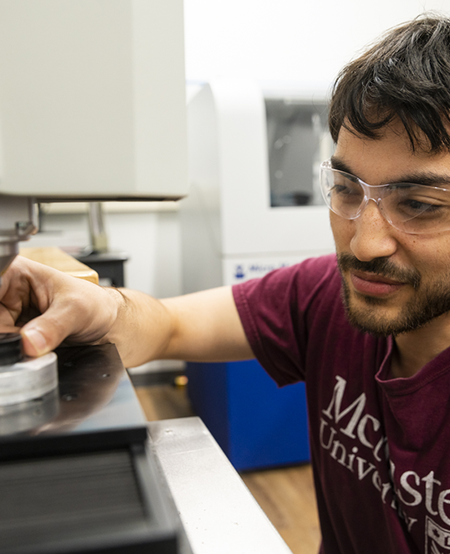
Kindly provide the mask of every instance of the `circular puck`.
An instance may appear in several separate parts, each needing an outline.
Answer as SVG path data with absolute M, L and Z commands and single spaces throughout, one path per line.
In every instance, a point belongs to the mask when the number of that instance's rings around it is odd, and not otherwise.
M 0 333 L 0 366 L 9 365 L 16 363 L 22 360 L 23 356 L 22 338 L 19 333 Z

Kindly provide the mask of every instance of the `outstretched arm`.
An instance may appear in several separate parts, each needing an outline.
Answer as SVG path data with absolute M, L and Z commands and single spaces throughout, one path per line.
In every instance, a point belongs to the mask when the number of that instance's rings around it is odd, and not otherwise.
M 2 278 L 0 290 L 0 332 L 21 328 L 26 353 L 32 356 L 41 355 L 53 349 L 66 339 L 69 343 L 90 344 L 115 343 L 125 365 L 131 368 L 153 359 L 179 359 L 195 361 L 224 361 L 251 358 L 253 354 L 244 333 L 234 302 L 230 287 L 225 287 L 160 301 L 140 292 L 123 289 L 119 290 L 100 287 L 22 258 L 18 257 Z

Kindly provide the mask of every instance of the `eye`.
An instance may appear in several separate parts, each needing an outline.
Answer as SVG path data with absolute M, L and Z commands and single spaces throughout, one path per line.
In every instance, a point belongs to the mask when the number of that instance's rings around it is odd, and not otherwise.
M 331 192 L 334 194 L 350 194 L 351 192 L 351 187 L 350 187 L 345 184 L 336 184 L 332 187 Z
M 420 218 L 433 219 L 439 219 L 443 217 L 448 217 L 450 208 L 448 191 L 437 188 L 427 187 L 416 185 L 400 185 L 391 190 L 395 205 L 395 209 L 402 219 Z
M 397 204 L 397 209 L 400 210 L 407 215 L 414 217 L 425 214 L 429 216 L 434 215 L 444 208 L 444 206 L 437 204 L 432 204 L 429 200 L 425 201 L 417 200 L 412 198 L 410 199 L 405 199 L 401 201 Z
M 331 197 L 336 200 L 343 203 L 352 203 L 354 202 L 359 204 L 361 201 L 363 196 L 363 192 L 359 184 L 349 181 L 342 181 L 340 182 L 335 182 L 333 186 L 330 191 Z

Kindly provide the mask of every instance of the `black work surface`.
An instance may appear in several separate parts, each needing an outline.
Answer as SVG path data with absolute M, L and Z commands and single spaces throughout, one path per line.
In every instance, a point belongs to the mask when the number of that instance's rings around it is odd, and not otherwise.
M 99 346 L 63 347 L 57 349 L 59 387 L 43 397 L 24 403 L 0 408 L 0 460 L 13 458 L 19 456 L 31 456 L 54 452 L 108 448 L 146 441 L 147 435 L 146 421 L 115 346 L 108 344 Z

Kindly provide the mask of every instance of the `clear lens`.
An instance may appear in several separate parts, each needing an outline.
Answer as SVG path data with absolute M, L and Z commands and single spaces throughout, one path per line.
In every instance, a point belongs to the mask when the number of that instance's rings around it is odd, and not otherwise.
M 448 190 L 441 189 L 422 185 L 406 184 L 402 184 L 396 186 L 392 192 L 384 195 L 381 204 L 384 211 L 386 212 L 388 220 L 397 228 L 406 232 L 418 234 L 439 231 L 444 231 L 450 229 L 450 194 Z
M 353 219 L 359 216 L 366 203 L 366 199 L 364 190 L 357 178 L 343 172 L 323 167 L 322 168 L 321 182 L 324 199 L 329 208 L 335 213 L 347 219 Z
M 349 174 L 341 171 L 332 169 L 327 161 L 321 167 L 321 184 L 323 197 L 329 208 L 338 215 L 347 219 L 355 219 L 361 214 L 370 198 L 375 201 L 386 220 L 396 228 L 407 233 L 418 234 L 450 230 L 450 190 L 441 188 L 407 183 L 391 184 L 372 186 Z

